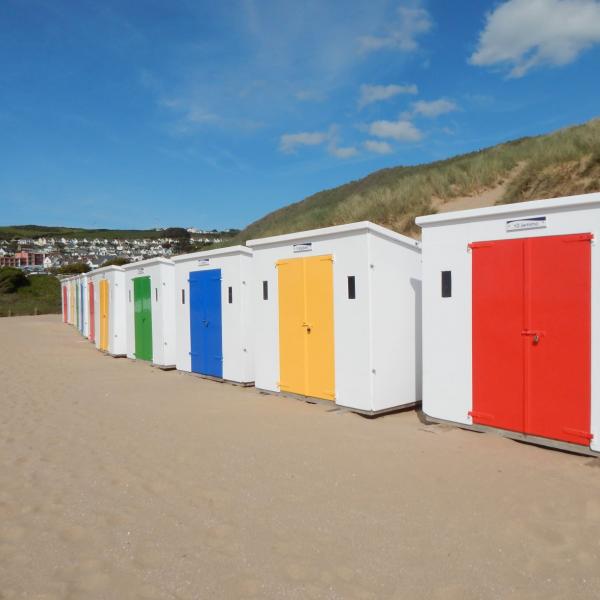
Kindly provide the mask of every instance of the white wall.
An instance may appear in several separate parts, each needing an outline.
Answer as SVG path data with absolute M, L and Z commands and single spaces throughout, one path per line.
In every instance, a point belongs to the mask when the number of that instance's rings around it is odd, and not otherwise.
M 127 306 L 126 297 L 127 294 L 125 280 L 125 273 L 120 269 L 115 269 L 107 272 L 106 277 L 109 281 L 109 353 L 113 355 L 125 355 L 127 351 L 126 310 Z M 99 304 L 96 304 L 96 314 L 98 311 Z M 96 337 L 98 337 L 98 330 L 96 330 Z M 97 294 L 96 288 L 94 291 Z
M 592 266 L 592 400 L 591 415 L 592 449 L 600 451 L 600 312 L 600 259 L 598 245 L 600 234 L 600 194 L 588 195 L 591 204 L 584 206 L 570 206 L 545 208 L 538 202 L 518 205 L 519 213 L 514 213 L 515 207 L 506 207 L 506 213 L 474 216 L 472 210 L 464 219 L 443 223 L 423 224 L 423 350 L 424 354 L 423 375 L 423 408 L 425 413 L 436 418 L 467 424 L 473 422 L 468 414 L 472 407 L 472 367 L 471 256 L 467 244 L 478 241 L 509 239 L 592 232 L 595 237 L 591 246 Z M 547 216 L 547 228 L 511 232 L 506 232 L 506 220 L 530 216 Z M 441 298 L 441 273 L 444 269 L 452 271 L 452 298 Z
M 252 257 L 239 251 L 225 254 L 221 251 L 195 253 L 189 257 L 181 257 L 175 260 L 175 316 L 177 337 L 176 364 L 177 369 L 191 372 L 190 305 L 189 273 L 204 270 L 221 269 L 222 342 L 223 346 L 223 379 L 244 383 L 254 382 L 252 320 L 251 312 L 252 268 Z M 228 287 L 233 287 L 233 304 L 228 304 Z M 181 301 L 181 290 L 185 290 L 185 305 Z
M 412 304 L 416 295 L 409 280 L 417 278 L 420 267 L 419 253 L 415 250 L 364 231 L 351 231 L 255 246 L 254 251 L 255 383 L 258 388 L 279 392 L 279 350 L 277 260 L 333 254 L 335 374 L 336 404 L 368 412 L 381 410 L 416 400 L 414 329 L 407 321 L 396 314 L 403 310 L 409 319 L 414 320 L 415 308 Z M 303 241 L 312 242 L 312 251 L 304 253 L 294 253 L 293 245 Z M 356 277 L 356 300 L 348 299 L 348 275 Z M 269 281 L 269 301 L 262 300 L 262 281 Z M 406 336 L 402 343 L 395 341 L 396 330 Z M 414 371 L 404 379 L 397 376 L 408 369 Z M 380 274 L 374 283 L 373 274 L 377 268 Z M 408 269 L 405 275 L 398 275 L 404 268 Z M 407 367 L 401 362 L 405 359 L 409 362 Z M 378 371 L 381 380 L 375 379 Z
M 93 284 L 94 288 L 94 344 L 98 350 L 99 349 L 100 343 L 100 306 L 99 283 L 103 276 L 104 271 L 100 272 L 92 271 L 89 277 Z
M 378 411 L 401 405 L 411 404 L 421 400 L 421 253 L 419 247 L 409 248 L 404 244 L 370 232 L 369 236 L 370 254 L 370 273 L 372 293 L 371 321 L 372 337 L 372 353 L 371 366 L 373 370 L 373 410 Z
M 80 285 L 82 286 L 83 294 L 82 293 L 83 301 L 83 322 L 81 332 L 84 337 L 88 337 L 89 333 L 89 295 L 87 286 L 88 278 L 86 275 L 82 275 L 80 279 Z

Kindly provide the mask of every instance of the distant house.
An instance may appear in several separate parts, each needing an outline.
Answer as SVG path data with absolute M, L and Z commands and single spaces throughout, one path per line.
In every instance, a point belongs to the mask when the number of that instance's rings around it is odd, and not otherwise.
M 21 259 L 13 255 L 8 256 L 0 256 L 0 267 L 10 267 L 21 268 Z

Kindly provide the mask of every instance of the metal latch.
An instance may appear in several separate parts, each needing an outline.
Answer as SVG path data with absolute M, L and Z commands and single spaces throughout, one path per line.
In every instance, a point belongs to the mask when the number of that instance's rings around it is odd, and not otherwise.
M 540 339 L 544 334 L 544 332 L 542 331 L 528 330 L 522 330 L 521 335 L 526 336 L 531 336 L 532 338 L 533 343 L 537 345 L 539 343 Z

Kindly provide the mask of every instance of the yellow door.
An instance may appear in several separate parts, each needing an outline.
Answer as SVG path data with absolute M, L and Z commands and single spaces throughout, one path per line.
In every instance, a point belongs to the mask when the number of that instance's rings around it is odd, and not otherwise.
M 108 350 L 108 326 L 109 304 L 109 286 L 107 280 L 100 280 L 100 342 L 99 346 L 101 350 Z
M 304 283 L 304 267 L 302 258 L 278 262 L 279 314 L 280 366 L 280 380 L 279 385 L 281 390 L 305 395 L 307 394 L 306 381 L 306 347 L 305 332 L 303 326 L 305 318 Z
M 280 390 L 331 400 L 335 399 L 333 308 L 333 269 L 331 256 L 318 256 L 278 261 L 280 364 Z
M 334 353 L 333 275 L 333 264 L 331 256 L 316 256 L 304 258 L 305 268 L 306 329 L 307 353 L 307 396 L 335 400 Z

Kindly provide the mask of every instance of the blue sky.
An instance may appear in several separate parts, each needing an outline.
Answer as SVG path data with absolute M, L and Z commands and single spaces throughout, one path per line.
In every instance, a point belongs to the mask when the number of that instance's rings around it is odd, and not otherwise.
M 457 0 L 453 1 L 323 0 L 119 1 L 2 0 L 0 12 L 0 222 L 99 227 L 195 226 L 212 228 L 241 227 L 279 207 L 385 167 L 427 162 L 492 145 L 515 137 L 543 133 L 600 115 L 600 0 Z

